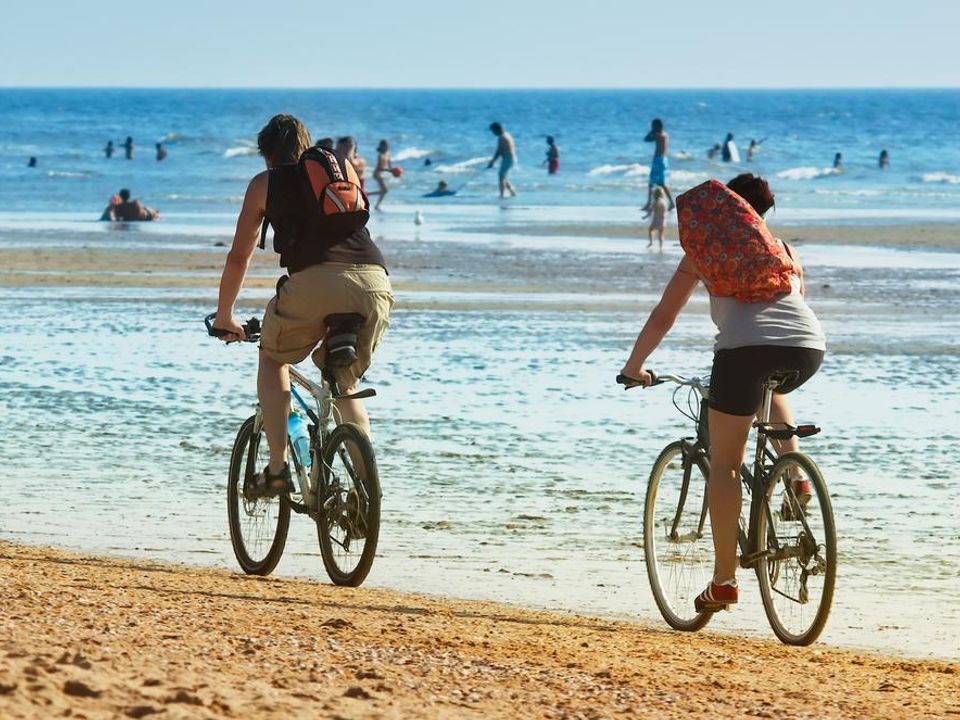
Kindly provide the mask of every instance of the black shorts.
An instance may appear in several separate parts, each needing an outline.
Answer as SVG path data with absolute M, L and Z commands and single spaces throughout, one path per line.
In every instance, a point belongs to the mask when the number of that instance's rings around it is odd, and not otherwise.
M 789 376 L 776 392 L 780 394 L 786 394 L 798 388 L 814 375 L 822 363 L 824 352 L 816 349 L 796 347 L 759 345 L 720 350 L 715 353 L 711 375 L 709 404 L 711 408 L 731 415 L 744 416 L 754 415 L 760 408 L 763 395 L 763 384 L 771 375 L 783 373 Z

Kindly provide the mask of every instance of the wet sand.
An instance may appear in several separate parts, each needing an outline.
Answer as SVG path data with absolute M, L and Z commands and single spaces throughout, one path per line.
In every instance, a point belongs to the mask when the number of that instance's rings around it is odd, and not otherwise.
M 887 247 L 933 250 L 960 250 L 960 226 L 954 223 L 901 224 L 883 225 L 844 225 L 824 224 L 792 225 L 778 223 L 774 219 L 768 223 L 772 232 L 786 241 L 798 243 Z M 463 232 L 500 233 L 531 236 L 622 238 L 640 238 L 646 245 L 648 221 L 642 221 L 638 212 L 637 224 L 598 223 L 594 224 L 506 224 L 494 226 L 480 226 L 457 228 Z M 676 242 L 677 232 L 675 221 L 667 225 L 666 241 Z
M 90 556 L 0 542 L 0 716 L 5 718 L 114 717 L 226 718 L 230 717 L 431 718 L 607 718 L 618 717 L 919 718 L 960 716 L 960 664 L 946 662 L 916 661 L 823 647 L 789 648 L 778 643 L 712 634 L 681 634 L 632 623 L 522 610 L 501 604 L 440 599 L 383 590 L 345 589 L 303 580 L 254 578 L 228 572 Z

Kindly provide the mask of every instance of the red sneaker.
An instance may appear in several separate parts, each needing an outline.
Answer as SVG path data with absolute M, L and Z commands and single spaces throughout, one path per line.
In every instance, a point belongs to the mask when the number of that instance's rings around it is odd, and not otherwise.
M 718 584 L 711 582 L 703 592 L 695 598 L 695 609 L 697 613 L 711 612 L 715 612 L 719 610 L 729 610 L 729 606 L 737 603 L 739 594 L 738 586 Z

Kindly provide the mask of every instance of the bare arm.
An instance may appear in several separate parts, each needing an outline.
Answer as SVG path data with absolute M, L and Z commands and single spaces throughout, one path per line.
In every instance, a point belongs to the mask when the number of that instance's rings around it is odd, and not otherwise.
M 234 317 L 234 306 L 259 238 L 259 231 L 265 213 L 268 179 L 268 172 L 263 172 L 253 178 L 247 189 L 237 223 L 234 240 L 226 259 L 220 283 L 217 316 L 213 324 L 217 328 L 231 331 L 235 337 L 229 337 L 224 339 L 240 339 L 244 337 L 242 328 Z
M 691 296 L 699 280 L 689 260 L 684 257 L 665 289 L 659 302 L 650 314 L 637 339 L 630 357 L 621 371 L 623 375 L 639 380 L 644 385 L 649 385 L 652 379 L 643 366 L 649 356 L 656 348 L 674 324 L 677 317 Z

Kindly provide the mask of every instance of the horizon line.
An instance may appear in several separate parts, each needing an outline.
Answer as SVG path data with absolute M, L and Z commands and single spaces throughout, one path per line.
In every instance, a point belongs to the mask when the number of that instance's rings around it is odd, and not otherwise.
M 782 91 L 807 90 L 832 91 L 870 90 L 889 91 L 918 90 L 960 90 L 960 85 L 846 85 L 826 86 L 804 85 L 778 86 L 557 86 L 471 86 L 467 87 L 445 86 L 315 86 L 205 85 L 109 85 L 80 84 L 76 85 L 0 85 L 0 90 L 190 90 L 303 91 L 320 91 L 347 90 L 381 92 L 404 91 L 457 91 L 461 92 L 480 91 L 592 91 L 596 92 L 629 91 Z

